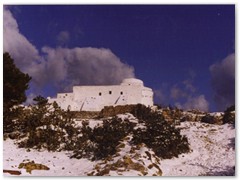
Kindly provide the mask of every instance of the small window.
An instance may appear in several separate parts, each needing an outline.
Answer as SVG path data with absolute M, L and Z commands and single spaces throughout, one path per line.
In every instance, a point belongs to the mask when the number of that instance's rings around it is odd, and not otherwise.
M 122 95 L 123 93 L 121 90 L 120 94 Z
M 112 91 L 109 91 L 109 94 L 112 94 Z
M 100 92 L 99 95 L 100 96 L 103 94 Z

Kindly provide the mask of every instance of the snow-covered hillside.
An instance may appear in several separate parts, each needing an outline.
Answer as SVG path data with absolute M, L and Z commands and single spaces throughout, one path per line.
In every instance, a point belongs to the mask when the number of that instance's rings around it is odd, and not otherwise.
M 161 161 L 161 168 L 163 172 L 163 176 L 197 176 L 201 175 L 206 176 L 227 176 L 235 174 L 235 129 L 232 125 L 228 124 L 220 125 L 215 125 L 203 123 L 195 122 L 185 122 L 180 125 L 182 130 L 181 132 L 187 136 L 189 141 L 192 152 L 188 154 L 182 154 L 177 158 L 166 160 Z
M 71 152 L 64 151 L 60 152 L 52 152 L 44 151 L 40 152 L 36 150 L 30 150 L 19 148 L 14 144 L 14 140 L 7 139 L 7 140 L 3 142 L 3 169 L 20 171 L 22 176 L 76 176 L 99 175 L 122 176 L 152 176 L 156 175 L 169 176 L 204 176 L 235 175 L 235 128 L 230 124 L 218 125 L 196 122 L 183 122 L 177 127 L 181 128 L 181 134 L 186 135 L 190 144 L 191 152 L 186 154 L 180 154 L 178 158 L 175 158 L 162 160 L 156 156 L 152 150 L 148 148 L 143 144 L 138 147 L 131 145 L 130 143 L 131 135 L 127 136 L 120 144 L 116 154 L 104 160 L 92 161 L 83 158 L 81 159 L 70 159 Z M 18 169 L 20 163 L 26 163 L 33 161 L 37 164 L 41 164 L 47 166 L 50 170 L 32 170 L 31 174 L 24 169 Z M 89 120 L 91 125 L 94 126 L 98 123 L 94 120 Z M 3 174 L 7 176 L 12 176 L 8 173 Z M 102 121 L 96 121 L 99 123 Z

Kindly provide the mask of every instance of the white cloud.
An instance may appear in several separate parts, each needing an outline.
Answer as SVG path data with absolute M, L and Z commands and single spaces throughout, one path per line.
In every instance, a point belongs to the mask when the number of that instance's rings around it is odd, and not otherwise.
M 194 91 L 195 93 L 196 89 L 193 85 L 193 79 L 188 79 L 184 81 L 183 82 L 184 86 L 185 84 L 185 89 L 193 93 Z
M 173 104 L 177 107 L 185 110 L 196 109 L 203 111 L 209 111 L 209 104 L 204 95 L 197 92 L 197 88 L 194 85 L 194 78 L 197 75 L 192 71 L 193 70 L 189 71 L 189 77 L 186 79 L 169 87 L 165 88 L 164 95 L 163 92 L 164 88 L 161 88 L 158 90 L 154 90 L 158 93 L 159 90 L 160 93 L 156 96 L 165 97 L 160 99 L 160 103 L 166 103 L 163 105 Z
M 37 95 L 33 93 L 30 93 L 27 98 L 26 102 L 24 103 L 25 105 L 34 104 L 34 100 L 33 100 Z
M 200 95 L 198 96 L 192 97 L 188 97 L 187 101 L 182 105 L 180 103 L 176 103 L 175 105 L 180 108 L 187 109 L 187 110 L 191 109 L 195 109 L 207 112 L 209 109 L 209 104 L 207 100 L 206 100 L 204 95 Z
M 183 92 L 185 91 L 181 89 L 175 85 L 176 86 L 173 86 L 170 90 L 170 97 L 175 100 L 179 99 L 180 98 L 186 97 L 187 96 L 186 92 Z
M 70 91 L 73 85 L 91 85 L 114 84 L 118 84 L 125 78 L 130 77 L 134 77 L 134 68 L 121 62 L 121 61 L 111 50 L 103 48 L 95 48 L 91 47 L 81 48 L 76 47 L 72 49 L 66 48 L 57 48 L 43 47 L 42 50 L 45 56 L 40 56 L 38 51 L 34 45 L 30 43 L 27 39 L 19 30 L 17 21 L 14 18 L 10 10 L 4 7 L 3 15 L 4 19 L 3 23 L 4 43 L 4 52 L 9 52 L 15 61 L 16 65 L 24 72 L 29 74 L 32 78 L 31 88 L 33 92 L 29 95 L 41 93 L 43 88 L 50 84 L 60 91 Z M 61 31 L 58 36 L 58 40 L 63 43 L 67 42 L 70 38 L 68 31 Z
M 211 73 L 211 78 L 212 86 L 214 93 L 214 99 L 218 110 L 222 111 L 226 109 L 228 107 L 234 104 L 235 104 L 235 53 L 229 55 L 219 63 L 214 63 L 216 64 L 211 65 L 209 69 Z
M 156 90 L 154 90 L 154 96 L 160 104 L 164 105 L 164 104 L 166 100 L 166 94 L 162 91 L 164 90 L 158 89 Z
M 130 77 L 134 77 L 134 68 L 122 63 L 118 57 L 112 53 L 110 49 L 100 48 L 101 49 L 91 47 L 85 48 L 75 48 L 71 49 L 65 48 L 59 48 L 55 49 L 47 47 L 45 47 L 41 50 L 46 54 L 47 67 L 46 74 L 44 81 L 50 81 L 56 85 L 60 90 L 69 90 L 74 85 L 87 85 L 116 84 L 120 83 L 124 78 Z
M 62 31 L 58 34 L 57 39 L 57 40 L 60 46 L 61 45 L 62 46 L 67 44 L 70 39 L 70 33 L 67 31 Z
M 23 71 L 27 73 L 31 72 L 31 67 L 35 65 L 36 62 L 39 58 L 38 50 L 35 47 L 35 46 L 28 41 L 25 36 L 22 35 L 19 30 L 18 25 L 12 14 L 8 9 L 4 8 L 3 9 L 3 20 L 4 18 L 3 25 L 3 51 L 5 52 L 9 52 L 15 61 L 16 65 Z

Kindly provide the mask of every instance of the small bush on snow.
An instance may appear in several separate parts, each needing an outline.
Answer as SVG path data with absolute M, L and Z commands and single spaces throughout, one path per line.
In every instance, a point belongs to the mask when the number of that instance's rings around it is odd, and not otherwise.
M 177 129 L 172 125 L 167 122 L 162 115 L 157 113 L 158 112 L 151 112 L 151 108 L 141 107 L 142 111 L 138 111 L 137 116 L 139 116 L 145 124 L 146 128 L 145 129 L 139 128 L 133 131 L 133 138 L 132 142 L 135 144 L 139 144 L 144 143 L 156 153 L 156 155 L 163 159 L 175 157 L 182 153 L 186 153 L 190 151 L 189 145 L 188 141 L 186 137 L 181 135 L 179 129 Z
M 208 114 L 206 115 L 201 118 L 201 122 L 212 124 L 216 123 L 215 122 L 215 120 L 214 116 Z
M 77 135 L 79 134 L 78 129 L 73 126 L 73 116 L 74 116 L 71 112 L 67 111 L 63 111 L 57 104 L 58 103 L 49 104 L 47 100 L 42 97 L 38 96 L 38 97 L 34 99 L 37 103 L 35 107 L 34 105 L 29 112 L 29 113 L 22 117 L 18 121 L 19 124 L 22 124 L 23 129 L 22 127 L 21 131 L 26 134 L 26 138 L 19 142 L 19 147 L 30 148 L 40 149 L 44 148 L 50 151 L 59 151 L 63 149 L 68 149 L 68 143 L 76 139 Z
M 162 115 L 151 111 L 151 109 L 141 105 L 138 105 L 131 113 L 138 118 L 141 123 L 145 124 L 145 128 L 140 128 L 134 129 L 134 124 L 127 120 L 121 121 L 123 120 L 115 118 L 109 119 L 104 121 L 102 126 L 98 126 L 93 129 L 90 128 L 88 124 L 83 123 L 83 127 L 81 128 L 82 136 L 78 140 L 75 148 L 73 158 L 91 157 L 93 160 L 98 159 L 103 159 L 110 155 L 116 154 L 116 148 L 119 144 L 121 140 L 129 134 L 132 134 L 133 138 L 131 142 L 136 145 L 144 143 L 156 153 L 159 157 L 164 158 L 168 158 L 177 157 L 179 154 L 189 152 L 189 144 L 187 138 L 184 136 L 180 135 L 180 130 L 171 125 L 164 119 Z
M 139 104 L 132 110 L 132 114 L 139 119 L 139 122 L 143 124 L 146 128 L 134 128 L 135 124 L 126 119 L 123 120 L 115 117 L 109 119 L 103 120 L 103 124 L 97 126 L 92 129 L 84 120 L 81 128 L 74 127 L 74 114 L 68 111 L 63 111 L 56 103 L 50 104 L 43 97 L 37 97 L 36 100 L 37 104 L 27 111 L 29 112 L 22 115 L 18 122 L 20 128 L 19 130 L 26 134 L 26 138 L 21 140 L 18 146 L 26 148 L 45 149 L 49 151 L 55 151 L 68 150 L 73 151 L 72 158 L 83 158 L 81 157 L 89 158 L 93 160 L 103 159 L 116 153 L 117 147 L 122 139 L 124 139 L 127 135 L 132 134 L 133 140 L 130 142 L 136 145 L 144 143 L 156 153 L 160 158 L 169 158 L 176 157 L 181 153 L 185 153 L 190 150 L 188 142 L 185 136 L 180 135 L 180 131 L 166 121 L 162 115 L 156 112 L 152 112 L 151 109 Z
M 72 157 L 76 158 L 80 158 L 85 157 L 90 158 L 93 160 L 99 159 L 103 159 L 107 157 L 116 153 L 117 147 L 122 139 L 130 133 L 133 129 L 133 124 L 129 122 L 131 121 L 126 120 L 122 120 L 115 117 L 111 119 L 107 119 L 103 121 L 103 125 L 99 125 L 97 126 L 92 129 L 85 123 L 83 123 L 83 127 L 81 129 L 82 135 L 78 140 L 74 149 L 74 154 Z
M 224 125 L 225 123 L 229 123 L 235 125 L 235 105 L 233 105 L 231 106 L 224 111 L 223 121 Z

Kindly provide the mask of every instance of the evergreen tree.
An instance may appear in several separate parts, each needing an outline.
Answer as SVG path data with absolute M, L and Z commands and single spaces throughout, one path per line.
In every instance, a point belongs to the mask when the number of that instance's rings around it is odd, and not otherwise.
M 14 61 L 11 57 L 9 53 L 7 53 L 7 52 L 3 54 L 3 108 L 4 122 L 4 126 L 12 122 L 11 121 L 10 115 L 11 117 L 11 108 L 15 105 L 21 104 L 22 102 L 26 101 L 26 97 L 25 92 L 29 87 L 28 83 L 31 79 L 31 77 L 27 74 L 25 74 L 19 70 L 14 63 Z

